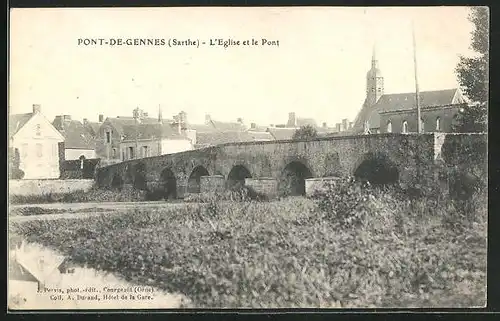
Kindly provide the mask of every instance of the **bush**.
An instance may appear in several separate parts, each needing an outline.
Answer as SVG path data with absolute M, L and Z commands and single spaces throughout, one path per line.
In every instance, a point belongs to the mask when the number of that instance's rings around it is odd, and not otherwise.
M 485 302 L 486 272 L 486 220 L 471 222 L 466 232 L 447 225 L 443 216 L 454 207 L 446 208 L 451 202 L 438 207 L 427 207 L 425 198 L 408 200 L 389 191 L 346 181 L 344 185 L 331 187 L 339 194 L 327 190 L 313 200 L 299 197 L 270 202 L 220 201 L 214 197 L 201 204 L 186 204 L 180 208 L 142 209 L 129 210 L 120 215 L 51 221 L 11 222 L 9 233 L 18 233 L 31 242 L 38 242 L 57 249 L 77 263 L 116 273 L 137 284 L 149 284 L 171 292 L 181 292 L 191 299 L 194 307 L 227 308 L 358 307 L 450 307 L 482 306 Z

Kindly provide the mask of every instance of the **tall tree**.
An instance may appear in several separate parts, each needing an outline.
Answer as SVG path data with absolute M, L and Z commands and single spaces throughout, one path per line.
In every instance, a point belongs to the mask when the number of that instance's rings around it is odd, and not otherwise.
M 463 109 L 458 115 L 456 124 L 454 130 L 460 132 L 487 132 L 488 89 L 489 90 L 488 70 L 489 58 L 489 12 L 488 7 L 472 7 L 469 16 L 469 20 L 473 23 L 474 28 L 471 34 L 471 49 L 475 51 L 477 55 L 473 57 L 469 57 L 461 56 L 456 69 L 458 80 L 466 96 L 471 100 L 471 104 Z
M 317 129 L 310 125 L 301 126 L 301 127 L 295 131 L 292 139 L 295 140 L 300 140 L 316 138 L 317 136 Z

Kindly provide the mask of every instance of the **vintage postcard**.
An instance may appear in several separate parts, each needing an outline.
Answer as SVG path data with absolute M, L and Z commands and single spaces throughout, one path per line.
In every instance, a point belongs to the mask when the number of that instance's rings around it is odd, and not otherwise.
M 88 309 L 279 308 L 436 308 L 485 307 L 487 283 L 487 139 L 489 32 L 488 7 L 442 7 L 306 7 L 90 8 L 14 9 L 10 10 L 9 103 L 8 307 L 10 311 Z

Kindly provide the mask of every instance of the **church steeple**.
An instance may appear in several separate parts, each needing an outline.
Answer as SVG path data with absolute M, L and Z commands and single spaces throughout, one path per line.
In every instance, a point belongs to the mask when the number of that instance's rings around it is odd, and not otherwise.
M 162 114 L 161 105 L 159 105 L 158 108 L 158 122 L 161 123 L 162 123 Z
M 381 71 L 380 72 L 378 61 L 376 49 L 376 45 L 374 43 L 372 50 L 371 68 L 368 72 L 366 78 L 366 90 L 367 94 L 366 99 L 366 103 L 368 106 L 372 106 L 377 103 L 377 102 L 384 93 L 384 80 Z

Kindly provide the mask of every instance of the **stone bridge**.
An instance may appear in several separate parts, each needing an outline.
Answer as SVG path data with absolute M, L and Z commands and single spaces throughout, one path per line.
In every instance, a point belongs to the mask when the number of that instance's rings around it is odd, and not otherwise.
M 96 183 L 99 188 L 120 188 L 126 185 L 132 185 L 138 188 L 161 192 L 164 197 L 179 198 L 188 193 L 198 193 L 202 191 L 214 191 L 230 188 L 238 184 L 250 185 L 255 189 L 270 195 L 296 195 L 305 193 L 305 180 L 311 178 L 320 178 L 354 176 L 366 179 L 373 183 L 386 183 L 399 182 L 405 184 L 415 184 L 425 176 L 431 175 L 429 169 L 439 162 L 452 162 L 453 156 L 443 157 L 443 146 L 452 145 L 459 152 L 461 144 L 471 145 L 486 141 L 486 134 L 446 134 L 442 133 L 416 134 L 403 134 L 390 133 L 384 134 L 320 138 L 311 140 L 231 143 L 195 150 L 128 161 L 100 168 L 96 172 Z

